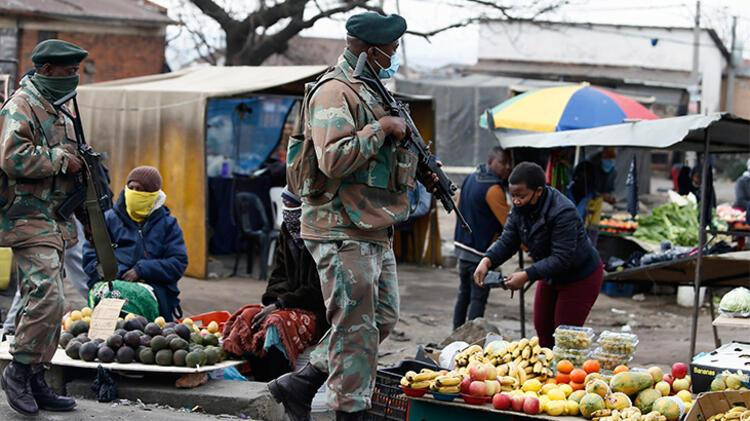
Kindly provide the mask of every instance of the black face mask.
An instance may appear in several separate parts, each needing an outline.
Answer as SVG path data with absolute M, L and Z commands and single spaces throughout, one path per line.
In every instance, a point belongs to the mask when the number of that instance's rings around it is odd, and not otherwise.
M 534 213 L 534 212 L 538 207 L 540 200 L 538 200 L 536 204 L 532 204 L 533 199 L 533 195 L 532 194 L 532 199 L 524 205 L 515 207 L 519 212 L 525 215 L 530 215 Z

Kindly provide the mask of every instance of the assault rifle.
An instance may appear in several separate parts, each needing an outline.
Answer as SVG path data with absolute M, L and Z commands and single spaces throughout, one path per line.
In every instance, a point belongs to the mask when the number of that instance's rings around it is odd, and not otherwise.
M 367 54 L 363 51 L 359 56 L 352 76 L 367 84 L 370 88 L 379 93 L 388 112 L 393 116 L 400 117 L 405 120 L 408 131 L 407 135 L 402 142 L 403 146 L 418 156 L 417 178 L 423 185 L 432 185 L 431 173 L 437 175 L 438 179 L 433 193 L 441 202 L 448 213 L 455 211 L 456 215 L 462 226 L 470 232 L 473 232 L 453 201 L 452 197 L 458 188 L 447 176 L 442 169 L 436 158 L 429 150 L 410 115 L 408 105 L 396 100 L 377 77 L 372 78 L 365 76 L 364 71 L 366 65 L 372 73 L 376 74 L 367 61 Z
M 55 108 L 73 121 L 77 147 L 77 154 L 83 161 L 82 171 L 78 174 L 77 187 L 56 210 L 57 216 L 67 221 L 75 211 L 82 223 L 88 228 L 87 237 L 93 244 L 102 270 L 103 280 L 110 281 L 115 279 L 118 271 L 116 259 L 102 209 L 108 209 L 111 205 L 110 191 L 103 180 L 106 175 L 106 171 L 103 167 L 101 155 L 95 151 L 86 143 L 76 97 L 77 92 L 73 91 L 54 103 Z M 74 116 L 63 105 L 71 100 L 73 101 Z

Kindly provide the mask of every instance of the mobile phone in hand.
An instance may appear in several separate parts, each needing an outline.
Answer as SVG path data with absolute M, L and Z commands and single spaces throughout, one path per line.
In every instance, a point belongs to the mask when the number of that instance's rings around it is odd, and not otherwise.
M 494 271 L 489 271 L 486 276 L 484 280 L 484 285 L 490 288 L 501 288 L 505 289 L 505 279 L 500 272 Z

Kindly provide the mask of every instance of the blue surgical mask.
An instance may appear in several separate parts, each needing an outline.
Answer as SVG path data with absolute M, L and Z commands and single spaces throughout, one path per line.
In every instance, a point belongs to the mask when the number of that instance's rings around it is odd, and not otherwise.
M 397 72 L 399 68 L 400 64 L 400 56 L 395 53 L 391 56 L 389 56 L 390 59 L 390 66 L 387 68 L 382 68 L 379 70 L 378 77 L 381 79 L 388 79 L 393 77 Z M 378 51 L 384 55 L 388 56 L 386 53 L 379 48 L 375 47 L 377 51 Z
M 604 172 L 609 173 L 615 168 L 615 160 L 613 159 L 602 159 L 601 164 L 604 171 Z

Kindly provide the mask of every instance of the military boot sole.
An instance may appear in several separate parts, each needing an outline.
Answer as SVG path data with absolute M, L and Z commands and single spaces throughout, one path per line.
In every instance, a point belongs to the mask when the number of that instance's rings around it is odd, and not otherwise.
M 290 408 L 289 404 L 287 402 L 287 397 L 282 388 L 275 379 L 267 384 L 267 387 L 272 396 L 276 401 L 284 406 L 285 412 L 290 421 L 313 421 L 311 414 L 298 415 L 294 414 L 294 408 Z
M 68 406 L 54 406 L 44 405 L 37 402 L 37 404 L 40 410 L 43 410 L 53 412 L 69 412 L 75 410 L 75 409 L 77 405 L 75 401 L 74 401 Z
M 10 407 L 17 412 L 28 416 L 32 416 L 37 415 L 39 411 L 34 412 L 30 412 L 18 407 L 8 396 L 7 389 L 7 384 L 4 372 L 0 377 L 0 387 L 5 391 L 6 395 L 6 399 Z

